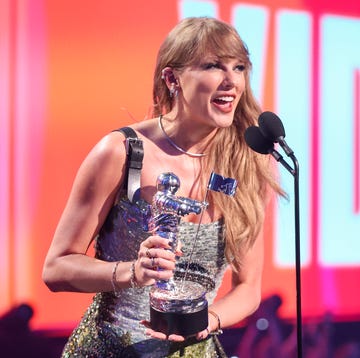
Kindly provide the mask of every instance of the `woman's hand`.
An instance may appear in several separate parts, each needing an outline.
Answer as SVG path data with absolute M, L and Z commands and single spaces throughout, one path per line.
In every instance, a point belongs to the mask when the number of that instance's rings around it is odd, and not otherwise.
M 175 342 L 181 342 L 185 340 L 185 337 L 184 337 L 180 335 L 172 334 L 168 336 L 165 334 L 161 332 L 153 331 L 155 330 L 151 329 L 150 322 L 145 320 L 139 322 L 146 327 L 145 334 L 150 337 L 162 340 L 167 340 Z
M 150 323 L 149 321 L 144 320 L 140 322 L 140 323 L 146 327 L 146 328 L 145 334 L 150 337 L 162 340 L 167 340 L 175 342 L 180 342 L 185 341 L 186 337 L 180 335 L 172 334 L 168 336 L 164 333 L 155 331 L 151 328 Z M 201 340 L 205 339 L 209 336 L 210 332 L 210 330 L 208 326 L 205 330 L 201 331 L 196 334 L 196 339 L 200 341 Z
M 135 264 L 135 275 L 136 281 L 139 286 L 146 286 L 154 284 L 156 280 L 168 280 L 174 275 L 176 256 L 182 255 L 178 249 L 174 254 L 171 250 L 168 239 L 155 235 L 149 237 L 141 243 L 138 254 L 138 258 Z

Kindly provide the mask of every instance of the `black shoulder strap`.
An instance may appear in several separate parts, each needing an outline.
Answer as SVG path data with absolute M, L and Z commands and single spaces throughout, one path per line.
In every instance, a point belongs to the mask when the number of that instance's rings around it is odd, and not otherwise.
M 140 199 L 140 189 L 141 185 L 140 180 L 141 174 L 142 164 L 144 153 L 142 140 L 138 138 L 136 132 L 132 128 L 128 127 L 124 127 L 116 130 L 121 132 L 125 135 L 126 139 L 127 165 L 126 170 L 125 183 L 125 187 L 127 190 L 127 195 L 129 200 L 133 203 Z

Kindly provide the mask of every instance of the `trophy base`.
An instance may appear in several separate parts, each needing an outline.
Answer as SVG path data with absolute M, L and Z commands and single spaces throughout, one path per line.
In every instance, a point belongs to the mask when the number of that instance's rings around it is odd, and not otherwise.
M 161 289 L 155 286 L 150 291 L 150 327 L 156 331 L 161 332 L 167 335 L 174 334 L 180 335 L 185 337 L 193 335 L 207 328 L 208 324 L 208 303 L 205 296 L 206 292 L 203 286 L 198 283 L 191 281 L 178 281 L 174 280 L 172 282 L 173 290 L 167 290 Z
M 161 332 L 167 335 L 174 334 L 180 335 L 185 337 L 193 335 L 207 328 L 208 324 L 208 308 L 207 303 L 202 309 L 196 312 L 183 313 L 179 312 L 163 312 L 156 309 L 150 306 L 150 322 L 151 328 L 156 331 Z

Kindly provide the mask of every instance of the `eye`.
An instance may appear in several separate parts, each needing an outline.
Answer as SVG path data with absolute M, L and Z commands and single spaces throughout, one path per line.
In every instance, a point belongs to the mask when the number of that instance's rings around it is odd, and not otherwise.
M 220 68 L 220 64 L 216 62 L 210 62 L 212 63 L 207 63 L 203 65 L 204 69 L 207 69 Z
M 240 64 L 238 65 L 237 65 L 235 69 L 240 72 L 241 72 L 245 71 L 245 67 L 246 68 L 244 64 Z

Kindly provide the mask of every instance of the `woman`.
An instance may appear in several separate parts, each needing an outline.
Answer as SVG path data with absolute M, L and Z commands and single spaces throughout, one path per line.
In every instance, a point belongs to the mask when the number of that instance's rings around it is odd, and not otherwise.
M 153 118 L 130 126 L 143 143 L 144 155 L 141 177 L 140 200 L 130 201 L 125 188 L 128 184 L 127 161 L 124 134 L 118 131 L 106 135 L 91 151 L 79 169 L 69 199 L 57 228 L 44 265 L 43 279 L 52 291 L 96 292 L 94 300 L 65 347 L 63 356 L 120 357 L 159 357 L 172 356 L 217 357 L 222 353 L 214 334 L 224 327 L 231 326 L 254 312 L 260 303 L 263 250 L 262 227 L 266 202 L 271 191 L 281 192 L 272 177 L 268 158 L 257 154 L 248 148 L 243 137 L 246 128 L 256 123 L 260 110 L 253 96 L 249 82 L 251 66 L 247 49 L 234 28 L 223 22 L 210 18 L 187 18 L 179 23 L 169 34 L 159 50 L 154 77 L 153 97 L 154 103 Z M 188 264 L 193 239 L 197 233 L 198 241 L 191 258 L 195 262 L 194 277 L 201 271 L 209 280 L 207 299 L 209 303 L 208 327 L 189 338 L 174 334 L 167 335 L 152 330 L 149 324 L 149 290 L 156 280 L 167 280 Z M 142 215 L 156 192 L 156 180 L 160 173 L 173 172 L 182 180 L 178 195 L 200 201 L 204 199 L 207 183 L 212 171 L 238 180 L 239 186 L 233 198 L 211 191 L 207 198 L 209 204 L 201 215 L 186 215 L 178 227 L 182 250 L 174 253 L 168 250 L 167 239 L 145 231 L 141 223 Z M 213 302 L 228 264 L 232 269 L 232 290 L 221 299 Z M 96 257 L 86 256 L 91 241 L 95 241 Z

